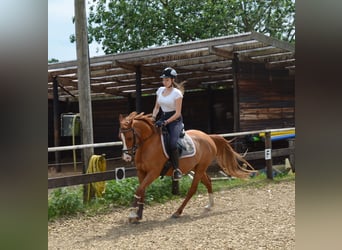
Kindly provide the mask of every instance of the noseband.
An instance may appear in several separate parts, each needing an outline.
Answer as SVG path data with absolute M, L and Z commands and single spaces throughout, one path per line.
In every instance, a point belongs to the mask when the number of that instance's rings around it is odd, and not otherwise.
M 121 129 L 120 127 L 120 133 L 123 133 L 124 134 L 128 132 L 132 132 L 133 134 L 133 146 L 131 148 L 123 149 L 122 150 L 123 153 L 126 154 L 127 154 L 133 157 L 135 154 L 136 150 L 138 147 L 138 145 L 136 143 L 136 139 L 137 135 L 134 129 L 133 128 Z

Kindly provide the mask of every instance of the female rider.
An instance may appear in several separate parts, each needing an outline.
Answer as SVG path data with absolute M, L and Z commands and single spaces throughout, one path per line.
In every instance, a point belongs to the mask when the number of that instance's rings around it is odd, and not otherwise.
M 162 113 L 160 119 L 154 124 L 158 127 L 166 126 L 169 136 L 170 160 L 174 169 L 173 174 L 173 180 L 177 181 L 182 178 L 182 174 L 179 168 L 179 153 L 177 147 L 177 141 L 183 128 L 183 121 L 181 113 L 182 107 L 182 103 L 184 90 L 183 85 L 175 82 L 175 80 L 177 73 L 172 67 L 168 67 L 163 70 L 161 77 L 163 80 L 163 86 L 158 89 L 156 93 L 156 100 L 154 108 L 152 114 L 152 118 L 154 122 L 161 108 Z

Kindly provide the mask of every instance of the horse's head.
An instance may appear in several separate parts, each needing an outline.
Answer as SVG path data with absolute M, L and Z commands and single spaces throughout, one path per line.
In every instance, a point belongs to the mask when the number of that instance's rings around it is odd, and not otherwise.
M 127 162 L 132 161 L 134 155 L 138 147 L 154 133 L 154 127 L 151 121 L 151 117 L 148 115 L 144 115 L 144 113 L 137 114 L 137 112 L 133 112 L 125 117 L 121 113 L 119 117 L 120 125 L 120 129 L 119 136 L 123 143 L 123 147 L 122 152 L 123 150 L 122 158 Z
M 132 127 L 134 116 L 136 115 L 136 111 L 134 114 L 132 112 L 129 116 L 125 117 L 121 114 L 119 115 L 120 129 L 119 136 L 123 143 L 123 147 L 122 151 L 123 151 L 122 157 L 126 162 L 131 161 L 132 161 L 133 155 L 135 154 L 136 146 L 136 138 L 134 128 Z

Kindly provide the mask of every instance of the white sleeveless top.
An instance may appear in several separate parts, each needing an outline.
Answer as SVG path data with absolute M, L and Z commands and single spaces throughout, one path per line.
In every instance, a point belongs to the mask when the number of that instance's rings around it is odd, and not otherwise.
M 160 87 L 156 92 L 157 98 L 157 102 L 160 106 L 163 112 L 168 112 L 177 110 L 176 109 L 176 99 L 181 98 L 183 98 L 183 94 L 182 93 L 179 89 L 175 88 L 172 88 L 172 90 L 170 94 L 166 96 L 163 96 L 162 94 L 165 89 L 165 87 Z

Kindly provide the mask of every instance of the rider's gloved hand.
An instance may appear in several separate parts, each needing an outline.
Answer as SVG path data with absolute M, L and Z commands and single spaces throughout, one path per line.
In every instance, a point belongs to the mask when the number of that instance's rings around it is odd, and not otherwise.
M 155 122 L 155 126 L 157 127 L 161 127 L 166 125 L 166 121 L 164 120 L 159 120 Z

